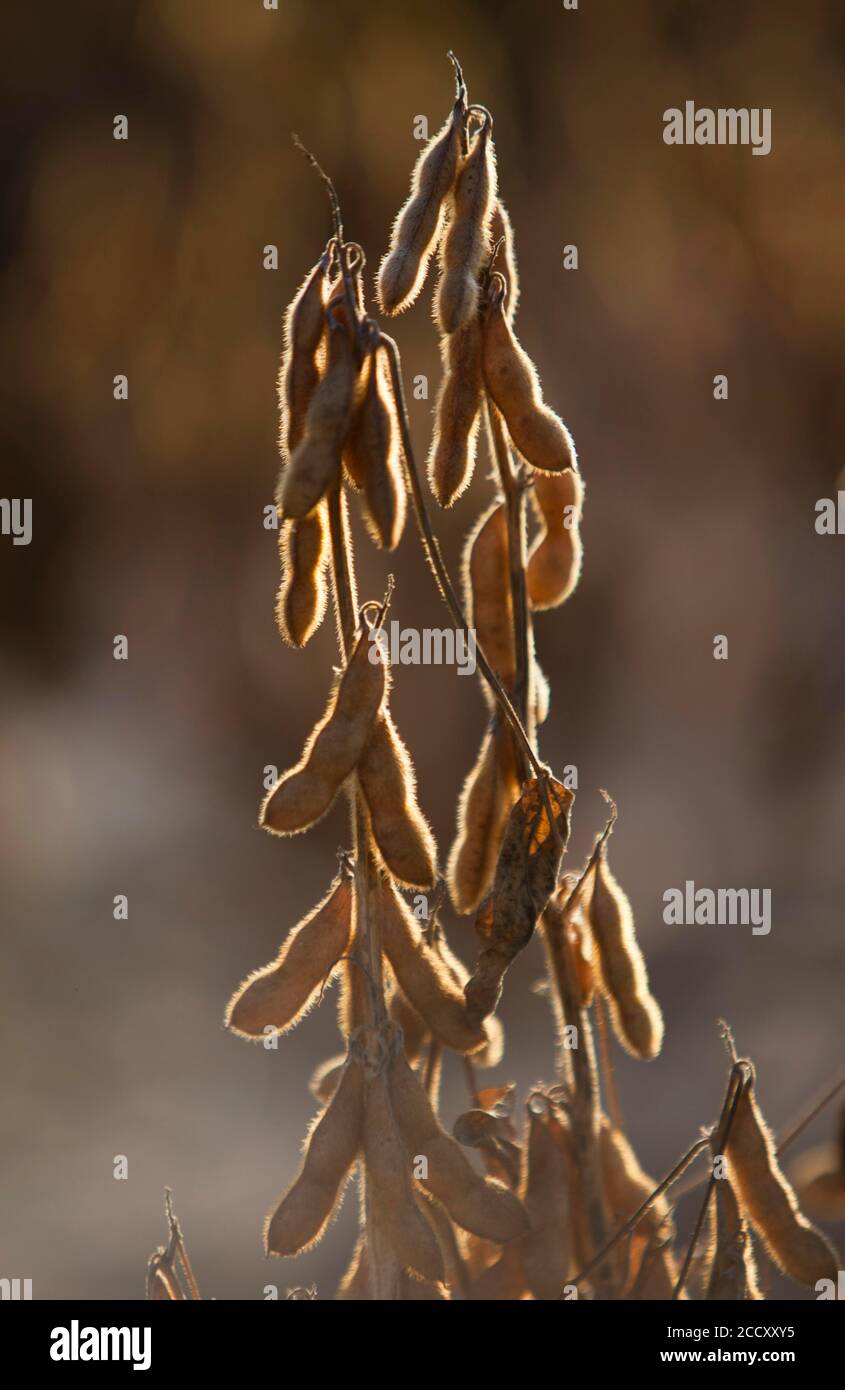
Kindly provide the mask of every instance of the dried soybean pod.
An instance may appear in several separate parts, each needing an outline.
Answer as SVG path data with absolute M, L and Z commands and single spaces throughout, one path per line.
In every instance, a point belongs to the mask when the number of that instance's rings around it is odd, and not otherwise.
M 503 684 L 510 690 L 516 680 L 516 657 L 512 600 L 509 576 L 507 517 L 505 505 L 501 500 L 495 500 L 481 516 L 469 536 L 464 550 L 464 581 L 468 621 L 475 630 L 478 642 Z
M 497 259 L 499 264 L 504 266 L 505 288 L 505 306 L 508 322 L 512 324 L 515 314 L 520 292 L 519 276 L 516 258 L 513 228 L 508 212 L 502 201 L 498 198 L 493 212 L 490 236 L 493 244 L 502 243 Z
M 344 465 L 356 488 L 361 489 L 365 523 L 374 542 L 383 549 L 392 550 L 398 543 L 404 529 L 407 499 L 399 452 L 399 427 L 391 390 L 386 374 L 384 350 L 378 348 L 370 353 L 360 405 L 354 414 L 343 452 Z
M 584 491 L 580 474 L 570 468 L 553 475 L 536 474 L 531 492 L 543 526 L 529 551 L 526 572 L 526 587 L 531 608 L 536 611 L 550 609 L 563 603 L 573 592 L 580 576 L 583 550 L 579 529 Z
M 479 275 L 490 248 L 490 227 L 497 190 L 495 155 L 492 138 L 492 117 L 484 110 L 482 125 L 460 165 L 455 183 L 449 219 L 441 246 L 442 271 L 435 299 L 435 320 L 442 333 L 453 334 L 475 316 L 479 305 Z M 482 112 L 483 108 L 471 108 L 471 112 Z
M 264 1039 L 267 1027 L 283 1032 L 293 1027 L 313 1004 L 338 961 L 347 952 L 352 928 L 352 890 L 350 877 L 336 879 L 325 898 L 288 935 L 277 958 L 263 969 L 253 972 L 234 993 L 226 1010 L 225 1025 L 234 1032 L 249 1039 Z
M 426 1279 L 439 1282 L 443 1277 L 443 1264 L 439 1245 L 430 1225 L 417 1204 L 412 1181 L 410 1160 L 405 1151 L 393 1111 L 386 1075 L 382 1072 L 369 1082 L 367 1089 L 364 1130 L 364 1151 L 367 1181 L 379 1222 L 388 1233 L 398 1262 L 404 1268 L 410 1268 Z
M 440 1201 L 454 1221 L 464 1229 L 484 1238 L 504 1243 L 523 1234 L 528 1226 L 527 1216 L 519 1200 L 501 1184 L 481 1177 L 471 1165 L 459 1145 L 443 1130 L 420 1083 L 401 1051 L 396 1051 L 391 1059 L 389 1077 L 394 1110 L 405 1145 L 412 1159 L 424 1157 L 427 1161 L 427 1174 L 419 1180 Z
M 498 858 L 492 892 L 476 913 L 475 928 L 482 942 L 474 973 L 465 988 L 469 1019 L 474 1023 L 492 1013 L 500 997 L 504 975 L 512 960 L 528 944 L 540 915 L 548 903 L 555 886 L 561 859 L 569 836 L 569 811 L 574 797 L 572 792 L 547 774 L 545 786 L 555 826 L 550 824 L 541 786 L 537 778 L 528 779 L 509 815 Z
M 741 1207 L 774 1263 L 798 1282 L 813 1287 L 819 1279 L 828 1278 L 836 1283 L 838 1262 L 836 1253 L 822 1234 L 803 1216 L 794 1192 L 779 1166 L 774 1141 L 756 1100 L 754 1071 L 749 1062 L 750 1080 L 739 1094 L 725 1151 L 728 1161 L 728 1175 Z
M 762 1297 L 757 1281 L 757 1274 L 749 1228 L 739 1209 L 737 1200 L 729 1181 L 720 1178 L 715 1184 L 716 1244 L 705 1298 L 710 1301 L 756 1301 Z
M 417 297 L 424 281 L 431 256 L 442 232 L 446 203 L 454 184 L 461 152 L 465 99 L 461 90 L 445 125 L 428 143 L 419 156 L 412 175 L 410 196 L 396 218 L 391 234 L 390 249 L 383 259 L 377 277 L 377 296 L 380 308 L 385 314 L 394 315 L 406 309 Z
M 511 735 L 494 717 L 485 734 L 477 760 L 466 779 L 459 800 L 457 834 L 449 857 L 447 876 L 452 901 L 459 914 L 474 911 L 491 886 L 504 830 L 511 807 L 518 798 L 520 787 Z
M 361 1064 L 352 1056 L 349 1060 L 333 1097 L 314 1125 L 306 1142 L 303 1164 L 297 1177 L 265 1224 L 265 1248 L 267 1253 L 283 1256 L 298 1254 L 318 1241 L 338 1208 L 344 1183 L 355 1160 L 362 1142 L 364 1111 L 364 1079 Z
M 325 612 L 327 595 L 326 564 L 328 553 L 328 534 L 325 504 L 321 502 L 311 513 L 300 521 L 283 521 L 278 534 L 282 576 L 277 598 L 276 614 L 279 631 L 285 641 L 297 648 L 303 647 L 320 624 Z
M 313 510 L 340 475 L 343 447 L 352 421 L 358 382 L 358 368 L 352 336 L 342 323 L 336 320 L 330 326 L 327 368 L 314 390 L 308 409 L 303 437 L 281 474 L 279 500 L 283 519 L 300 520 Z
M 575 467 L 574 445 L 566 426 L 544 402 L 537 372 L 532 362 L 513 334 L 504 311 L 504 282 L 500 275 L 494 274 L 485 320 L 482 363 L 485 383 L 490 396 L 504 418 L 510 438 L 524 460 L 537 470 L 556 473 Z
M 412 912 L 391 882 L 383 883 L 383 901 L 382 930 L 384 950 L 402 991 L 434 1036 L 442 1043 L 460 1053 L 469 1053 L 485 1044 L 483 1028 L 471 1028 L 467 1020 L 464 997 L 435 951 L 424 941 Z
M 658 1186 L 643 1171 L 629 1142 L 621 1132 L 611 1126 L 606 1117 L 602 1116 L 600 1131 L 600 1160 L 607 1204 L 618 1226 L 628 1220 Z M 658 1237 L 670 1219 L 670 1209 L 665 1196 L 661 1195 L 646 1212 L 632 1234 L 631 1265 L 635 1272 L 651 1239 Z M 649 1276 L 649 1289 L 641 1291 L 654 1297 L 671 1297 L 677 1275 L 674 1258 L 667 1245 L 655 1257 L 655 1264 Z M 680 1297 L 687 1298 L 683 1290 Z M 662 1286 L 664 1293 L 657 1292 Z
M 546 1116 L 533 1110 L 530 1101 L 527 1110 L 528 1139 L 525 1154 L 525 1171 L 521 1196 L 532 1227 L 521 1243 L 521 1253 L 526 1285 L 538 1300 L 557 1300 L 572 1271 L 571 1222 L 569 1207 L 569 1172 L 564 1153 L 549 1131 Z
M 606 844 L 602 848 L 592 875 L 592 895 L 589 906 L 589 921 L 595 945 L 602 990 L 609 1004 L 614 1031 L 620 1043 L 631 1055 L 644 1059 L 653 1059 L 659 1053 L 663 1038 L 663 1020 L 660 1008 L 650 991 L 645 961 L 636 938 L 630 903 L 608 867 Z
M 328 249 L 306 276 L 285 314 L 284 343 L 278 381 L 280 416 L 279 446 L 283 461 L 288 460 L 302 438 L 308 407 L 320 375 L 319 352 L 325 335 L 325 308 L 327 300 L 327 270 L 330 253 Z
M 414 768 L 409 754 L 397 731 L 389 710 L 385 709 L 378 717 L 366 743 L 357 768 L 359 782 L 369 815 L 374 841 L 383 864 L 394 879 L 408 887 L 431 888 L 435 882 L 437 849 L 432 832 L 419 807 Z
M 483 336 L 480 318 L 476 313 L 453 334 L 442 336 L 441 343 L 443 372 L 435 407 L 435 423 L 428 463 L 428 475 L 433 494 L 441 506 L 450 507 L 470 483 L 474 469 L 481 414 L 483 387 L 481 361 Z
M 305 829 L 320 819 L 330 807 L 343 783 L 357 765 L 384 697 L 387 674 L 377 644 L 371 642 L 366 631 L 359 636 L 342 677 L 331 697 L 326 712 L 310 735 L 299 763 L 281 776 L 266 796 L 260 812 L 260 825 L 274 833 L 291 834 Z

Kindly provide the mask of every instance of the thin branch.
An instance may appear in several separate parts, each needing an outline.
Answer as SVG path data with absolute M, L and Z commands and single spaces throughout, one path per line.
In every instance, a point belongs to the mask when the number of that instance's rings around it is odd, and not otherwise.
M 710 1139 L 704 1138 L 695 1142 L 682 1158 L 642 1204 L 595 1257 L 585 1266 L 571 1283 L 576 1287 L 589 1276 L 598 1265 L 603 1262 L 620 1241 L 632 1231 L 658 1198 L 710 1144 Z
M 747 1062 L 739 1061 L 732 1067 L 717 1129 L 710 1142 L 715 1156 L 722 1155 L 728 1139 L 740 1096 L 750 1082 L 751 1070 Z M 713 1164 L 705 1193 L 679 1275 L 673 1291 L 673 1301 L 678 1299 L 689 1271 L 693 1255 L 706 1219 L 707 1212 L 717 1179 Z

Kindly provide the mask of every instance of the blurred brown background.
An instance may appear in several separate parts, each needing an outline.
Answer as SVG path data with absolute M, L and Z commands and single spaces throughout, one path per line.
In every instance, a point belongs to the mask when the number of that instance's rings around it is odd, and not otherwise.
M 329 234 L 324 191 L 289 141 L 295 129 L 336 177 L 348 229 L 377 265 L 415 157 L 414 116 L 437 128 L 451 101 L 450 46 L 463 60 L 472 99 L 493 109 L 502 191 L 514 221 L 524 287 L 516 327 L 575 436 L 587 484 L 584 579 L 573 601 L 536 622 L 539 653 L 554 690 L 543 754 L 580 770 L 572 859 L 585 853 L 602 819 L 601 785 L 621 806 L 612 859 L 632 899 L 668 1030 L 663 1056 L 648 1066 L 618 1060 L 625 1115 L 645 1166 L 661 1175 L 715 1115 L 727 1071 L 715 1019 L 724 1016 L 759 1069 L 761 1099 L 776 1128 L 792 1118 L 841 1064 L 845 654 L 842 597 L 844 539 L 814 534 L 814 502 L 835 492 L 843 458 L 845 15 L 835 0 L 730 4 L 593 0 L 571 13 L 554 0 L 498 6 L 465 0 L 407 4 L 239 0 L 91 1 L 51 7 L 3 6 L 3 494 L 35 499 L 32 545 L 0 544 L 2 743 L 2 1276 L 33 1277 L 35 1297 L 139 1297 L 147 1254 L 165 1236 L 161 1190 L 170 1183 L 205 1295 L 259 1299 L 266 1284 L 316 1283 L 329 1297 L 354 1241 L 355 1195 L 322 1247 L 295 1263 L 262 1260 L 260 1221 L 293 1172 L 314 1103 L 305 1086 L 314 1064 L 338 1048 L 332 998 L 273 1053 L 231 1039 L 220 1026 L 227 994 L 323 893 L 348 830 L 339 808 L 312 834 L 285 845 L 255 829 L 263 765 L 290 765 L 323 702 L 336 647 L 328 622 L 303 655 L 284 649 L 275 632 L 276 538 L 261 525 L 275 480 L 275 383 L 283 308 Z M 478 685 L 443 669 L 400 668 L 393 709 L 418 762 L 422 798 L 445 853 L 453 833 L 455 797 L 482 735 Z M 530 992 L 542 960 L 534 945 L 509 975 L 503 1009 L 510 1051 L 493 1078 L 526 1084 L 552 1073 L 552 1036 L 545 1004 Z M 773 150 L 665 147 L 661 114 L 689 98 L 704 106 L 772 107 Z M 690 877 L 699 885 L 772 888 L 774 929 L 665 927 L 661 894 Z M 363 596 L 380 596 L 388 568 L 397 576 L 394 615 L 407 625 L 442 626 L 444 618 L 411 528 L 395 558 L 359 546 Z M 419 455 L 426 453 L 438 355 L 425 297 L 396 326 L 407 376 L 429 374 L 432 400 L 410 403 Z M 482 466 L 470 492 L 439 525 L 450 562 L 491 489 Z M 443 1096 L 449 1120 L 464 1104 L 460 1068 L 449 1067 Z M 450 938 L 467 960 L 475 951 L 470 927 L 450 919 Z M 129 374 L 129 402 L 113 401 L 112 377 Z M 114 634 L 129 636 L 129 662 L 112 660 Z M 579 271 L 561 269 L 565 243 L 579 246 Z M 712 400 L 714 374 L 728 374 L 729 401 Z M 129 116 L 129 141 L 112 140 L 114 114 Z M 714 634 L 729 636 L 729 661 L 712 660 Z M 113 1155 L 128 1155 L 129 1181 L 112 1180 Z M 129 895 L 129 922 L 111 917 L 116 893 Z M 279 245 L 279 271 L 262 269 L 265 244 Z

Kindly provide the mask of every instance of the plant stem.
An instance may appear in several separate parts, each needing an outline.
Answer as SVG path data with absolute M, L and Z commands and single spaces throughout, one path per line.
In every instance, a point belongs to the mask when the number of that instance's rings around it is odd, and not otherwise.
M 485 403 L 486 423 L 490 450 L 495 459 L 504 496 L 507 522 L 510 584 L 516 661 L 516 672 L 512 701 L 526 731 L 528 742 L 536 749 L 536 738 L 532 691 L 532 633 L 526 586 L 526 489 L 523 471 L 514 472 L 511 455 L 499 413 L 488 397 Z M 523 749 L 518 747 L 517 752 L 520 761 L 522 781 L 529 775 Z
M 380 934 L 380 882 L 371 847 L 369 825 L 357 780 L 354 776 L 347 784 L 353 845 L 355 885 L 355 912 L 353 948 L 366 970 L 363 982 L 360 971 L 347 964 L 348 984 L 353 1002 L 352 1018 L 355 1024 L 362 1023 L 373 1029 L 379 1029 L 386 1016 L 383 986 L 382 953 Z M 358 600 L 348 525 L 346 499 L 339 479 L 328 495 L 332 580 L 341 657 L 346 661 L 352 649 L 357 625 Z M 401 1270 L 397 1263 L 389 1233 L 385 1228 L 361 1165 L 362 1213 L 367 1250 L 371 1295 L 374 1300 L 390 1300 L 396 1297 Z
M 570 1049 L 565 1047 L 563 1035 L 560 1040 L 559 1061 L 564 1080 L 572 1091 L 572 1102 L 569 1110 L 576 1161 L 576 1176 L 586 1214 L 589 1237 L 593 1252 L 601 1251 L 608 1236 L 599 1147 L 599 1126 L 600 1116 L 598 1078 L 593 1037 L 587 1009 L 582 1005 L 566 936 L 565 910 L 553 902 L 545 911 L 541 920 L 549 967 L 550 984 L 556 995 L 560 1020 L 563 1025 L 574 1024 L 576 1028 L 576 1046 Z M 603 1261 L 599 1267 L 601 1281 L 607 1288 L 611 1279 L 611 1272 L 603 1268 Z

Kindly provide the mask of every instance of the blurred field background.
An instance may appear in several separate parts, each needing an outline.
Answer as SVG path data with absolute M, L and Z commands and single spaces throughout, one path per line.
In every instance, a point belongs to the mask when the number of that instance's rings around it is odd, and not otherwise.
M 233 1040 L 220 1026 L 227 994 L 323 893 L 348 830 L 340 808 L 310 835 L 284 845 L 255 828 L 263 766 L 293 763 L 323 702 L 336 651 L 330 622 L 302 655 L 283 649 L 274 627 L 276 536 L 261 526 L 275 478 L 275 388 L 282 310 L 329 234 L 324 190 L 289 141 L 295 129 L 336 178 L 348 230 L 377 266 L 416 155 L 415 115 L 438 127 L 452 99 L 451 46 L 463 61 L 472 99 L 493 109 L 502 193 L 514 220 L 523 287 L 516 327 L 576 439 L 587 486 L 584 577 L 572 602 L 537 621 L 538 650 L 554 695 L 541 747 L 553 766 L 579 766 L 572 860 L 585 853 L 602 821 L 601 785 L 620 803 L 612 861 L 633 902 L 668 1032 L 662 1057 L 647 1066 L 618 1058 L 624 1115 L 644 1165 L 661 1176 L 718 1110 L 727 1068 L 715 1021 L 724 1016 L 758 1066 L 761 1101 L 775 1128 L 795 1117 L 843 1060 L 844 540 L 814 534 L 814 502 L 843 484 L 845 312 L 845 14 L 837 3 L 590 1 L 574 14 L 552 0 L 497 6 L 475 0 L 281 2 L 277 13 L 252 0 L 90 1 L 53 7 L 3 6 L 3 495 L 34 498 L 33 544 L 0 543 L 2 888 L 0 1274 L 33 1279 L 35 1297 L 141 1297 L 146 1256 L 165 1236 L 161 1191 L 170 1183 L 205 1296 L 259 1299 L 266 1284 L 311 1284 L 330 1297 L 354 1242 L 355 1194 L 322 1247 L 296 1262 L 263 1261 L 261 1219 L 296 1170 L 300 1141 L 315 1107 L 306 1078 L 338 1046 L 333 997 L 273 1053 Z M 453 833 L 455 798 L 482 736 L 478 685 L 444 669 L 400 668 L 393 710 L 417 761 L 422 797 L 445 855 Z M 503 1005 L 509 1053 L 490 1081 L 551 1078 L 552 1036 L 535 944 L 509 975 Z M 690 99 L 707 106 L 772 107 L 773 150 L 665 147 L 661 113 Z M 661 894 L 690 878 L 699 886 L 772 888 L 774 929 L 665 927 Z M 381 596 L 388 569 L 397 577 L 393 616 L 416 627 L 446 623 L 411 527 L 395 558 L 359 546 L 362 596 Z M 416 446 L 424 459 L 439 362 L 426 297 L 396 325 L 407 377 L 428 373 L 432 399 L 411 404 Z M 439 531 L 450 563 L 490 492 L 485 466 Z M 443 1105 L 450 1121 L 466 1101 L 459 1066 L 447 1066 Z M 448 917 L 451 941 L 466 960 L 475 954 L 471 926 Z M 129 402 L 112 400 L 112 377 L 129 375 Z M 129 142 L 112 140 L 114 114 L 129 116 Z M 729 401 L 712 400 L 714 374 L 728 374 Z M 714 634 L 729 636 L 729 661 L 712 660 Z M 578 244 L 580 269 L 562 270 L 564 244 Z M 111 658 L 116 633 L 129 636 L 129 662 Z M 111 917 L 116 893 L 129 895 L 129 922 Z M 279 245 L 279 271 L 262 269 L 265 244 Z M 112 1180 L 115 1154 L 128 1156 L 129 1181 Z M 831 1132 L 832 1112 L 806 1138 Z

